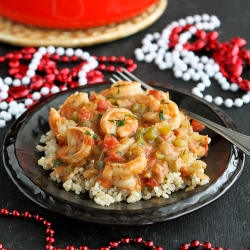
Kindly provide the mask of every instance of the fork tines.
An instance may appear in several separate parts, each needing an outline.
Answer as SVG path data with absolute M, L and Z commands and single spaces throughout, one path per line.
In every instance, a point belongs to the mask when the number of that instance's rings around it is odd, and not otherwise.
M 155 89 L 153 88 L 141 80 L 124 68 L 121 69 L 124 71 L 120 72 L 122 71 L 116 71 L 117 74 L 113 74 L 113 78 L 110 78 L 110 80 L 114 83 L 116 83 L 118 81 L 123 81 L 125 80 L 131 82 L 133 81 L 140 82 L 142 86 L 143 87 L 147 89 Z
M 113 74 L 113 77 L 116 79 L 110 78 L 110 80 L 114 83 L 118 81 L 122 81 L 125 80 L 131 82 L 133 81 L 125 75 L 126 72 L 127 74 L 131 72 L 129 72 L 124 68 L 122 68 L 123 72 L 119 71 L 116 71 L 117 74 L 119 74 L 119 76 L 115 74 Z

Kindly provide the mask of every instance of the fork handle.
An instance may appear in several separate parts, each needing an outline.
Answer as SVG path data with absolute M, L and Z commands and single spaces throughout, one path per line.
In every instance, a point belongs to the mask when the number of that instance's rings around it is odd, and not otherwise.
M 245 153 L 249 156 L 250 156 L 250 137 L 237 132 L 229 129 L 217 124 L 198 115 L 184 109 L 180 108 L 180 111 L 189 116 L 189 117 L 199 121 L 209 128 L 216 132 L 238 147 L 239 148 Z

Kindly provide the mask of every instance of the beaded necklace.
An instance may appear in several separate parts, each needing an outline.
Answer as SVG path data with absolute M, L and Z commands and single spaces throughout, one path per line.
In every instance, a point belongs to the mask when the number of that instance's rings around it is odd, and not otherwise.
M 33 48 L 24 48 L 19 51 L 12 52 L 0 57 L 0 63 L 7 62 L 9 68 L 8 72 L 10 76 L 3 78 L 0 77 L 0 128 L 5 127 L 7 122 L 14 118 L 18 118 L 24 111 L 44 97 L 66 89 L 104 81 L 104 77 L 103 72 L 113 72 L 116 70 L 122 71 L 122 66 L 131 72 L 135 70 L 137 66 L 132 59 L 128 59 L 123 56 L 117 57 L 113 55 L 108 57 L 104 56 L 92 56 L 87 52 L 77 49 L 58 47 L 49 46 L 48 48 L 42 47 L 37 49 Z M 59 70 L 57 67 L 57 62 L 64 63 L 77 63 L 77 65 L 71 68 L 65 67 Z
M 77 247 L 73 245 L 69 245 L 63 248 L 54 246 L 55 242 L 55 230 L 52 229 L 52 223 L 43 217 L 39 215 L 34 215 L 27 211 L 23 213 L 17 210 L 10 211 L 6 208 L 2 208 L 0 211 L 0 215 L 9 217 L 18 218 L 22 218 L 26 220 L 34 220 L 42 224 L 46 229 L 46 244 L 45 249 L 48 250 L 104 250 L 117 249 L 120 245 L 124 245 L 133 244 L 134 246 L 138 245 L 139 246 L 143 245 L 147 249 L 161 250 L 165 249 L 161 246 L 158 246 L 154 244 L 153 240 L 149 239 L 145 241 L 141 236 L 132 238 L 128 237 L 123 237 L 119 240 L 115 241 L 111 241 L 108 245 L 96 248 L 90 248 L 86 245 L 84 245 Z M 180 245 L 179 250 L 192 250 L 196 249 L 211 250 L 231 250 L 231 248 L 213 247 L 210 242 L 206 242 L 202 243 L 197 239 L 188 243 L 184 243 Z M 0 243 L 0 250 L 11 250 L 11 248 L 5 247 L 3 243 Z M 250 248 L 247 249 L 250 250 Z
M 218 40 L 219 33 L 213 29 L 220 27 L 220 20 L 214 15 L 203 14 L 199 15 L 189 16 L 184 19 L 174 21 L 159 33 L 147 34 L 142 40 L 142 47 L 135 49 L 134 53 L 137 60 L 149 63 L 154 62 L 160 70 L 172 69 L 175 77 L 187 81 L 192 80 L 199 83 L 192 89 L 192 93 L 210 102 L 214 102 L 217 105 L 224 105 L 229 108 L 234 106 L 239 107 L 250 102 L 250 81 L 241 77 L 244 66 L 250 66 L 250 51 L 243 48 L 247 43 L 243 38 L 235 37 L 229 42 L 220 43 Z M 223 90 L 235 92 L 240 89 L 247 92 L 241 97 L 234 100 L 228 98 L 224 100 L 219 96 L 213 98 L 211 95 L 203 95 L 203 91 L 211 86 L 211 79 L 215 79 L 219 84 Z M 200 57 L 194 53 L 204 54 Z M 205 55 L 208 53 L 211 54 L 211 58 Z M 189 41 L 194 38 L 194 43 Z

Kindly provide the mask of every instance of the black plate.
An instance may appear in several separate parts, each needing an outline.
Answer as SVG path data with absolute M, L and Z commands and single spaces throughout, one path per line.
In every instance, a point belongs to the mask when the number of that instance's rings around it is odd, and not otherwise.
M 56 94 L 45 99 L 25 112 L 13 125 L 6 136 L 3 149 L 3 158 L 5 167 L 12 180 L 25 195 L 34 202 L 52 211 L 88 222 L 94 223 L 114 225 L 142 225 L 165 221 L 175 218 L 193 211 L 202 207 L 212 202 L 218 198 L 229 189 L 241 174 L 244 165 L 245 155 L 221 136 L 206 128 L 203 133 L 208 135 L 212 138 L 208 156 L 204 159 L 208 166 L 205 173 L 210 177 L 210 183 L 204 186 L 198 187 L 191 192 L 180 191 L 173 193 L 169 199 L 160 199 L 160 204 L 150 201 L 141 201 L 131 204 L 124 202 L 113 204 L 108 207 L 102 207 L 89 198 L 88 193 L 77 195 L 73 192 L 68 192 L 63 189 L 61 185 L 48 179 L 49 173 L 38 166 L 37 161 L 43 154 L 37 152 L 36 147 L 42 134 L 45 134 L 49 129 L 47 121 L 50 107 L 57 107 L 64 102 L 67 96 L 77 91 L 84 91 L 88 92 L 94 90 L 98 92 L 102 89 L 110 87 L 106 84 L 97 84 L 69 90 Z M 190 110 L 215 122 L 230 128 L 236 130 L 230 118 L 221 110 L 217 106 L 209 104 L 184 90 L 168 85 L 156 84 L 156 87 L 165 91 L 169 91 L 171 100 L 175 101 L 180 107 Z

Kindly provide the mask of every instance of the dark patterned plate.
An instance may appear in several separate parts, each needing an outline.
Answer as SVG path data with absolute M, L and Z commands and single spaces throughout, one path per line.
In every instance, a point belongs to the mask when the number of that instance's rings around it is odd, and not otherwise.
M 61 185 L 48 179 L 49 172 L 42 169 L 37 163 L 42 154 L 36 151 L 36 146 L 39 142 L 41 135 L 46 133 L 49 129 L 47 121 L 50 107 L 57 107 L 65 101 L 66 97 L 77 91 L 84 91 L 88 92 L 94 90 L 98 92 L 102 89 L 109 87 L 106 83 L 105 84 L 92 85 L 69 90 L 56 94 L 45 99 L 25 112 L 13 125 L 6 136 L 3 148 L 3 158 L 5 167 L 12 180 L 25 195 L 34 202 L 52 211 L 88 222 L 111 225 L 142 225 L 165 221 L 178 217 L 198 209 L 212 202 L 218 198 L 230 188 L 238 178 L 243 170 L 245 155 L 226 140 L 219 135 L 209 129 L 205 129 L 202 133 L 210 135 L 211 139 L 208 156 L 204 160 L 208 166 L 205 173 L 210 177 L 210 183 L 204 186 L 200 186 L 189 192 L 179 191 L 172 194 L 168 200 L 162 198 L 145 201 L 144 200 L 131 204 L 124 202 L 113 204 L 108 207 L 102 207 L 89 198 L 88 193 L 77 195 L 73 192 L 68 192 L 63 189 Z M 208 103 L 193 95 L 184 90 L 168 85 L 155 84 L 157 88 L 170 92 L 170 98 L 181 107 L 196 113 L 219 124 L 235 130 L 236 129 L 230 118 L 221 110 L 218 107 Z

